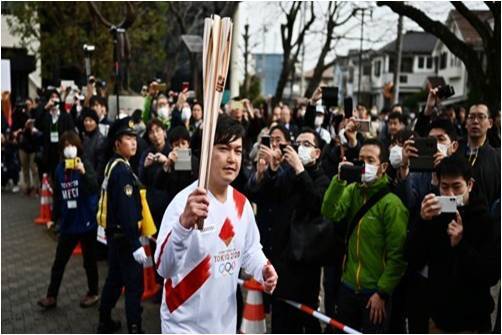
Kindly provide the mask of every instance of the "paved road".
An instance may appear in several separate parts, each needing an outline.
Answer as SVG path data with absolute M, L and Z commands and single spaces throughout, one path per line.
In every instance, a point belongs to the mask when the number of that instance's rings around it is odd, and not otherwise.
M 73 256 L 67 265 L 60 291 L 57 308 L 47 311 L 43 311 L 36 305 L 36 301 L 45 295 L 49 281 L 51 268 L 56 248 L 56 240 L 47 230 L 44 226 L 34 224 L 33 220 L 38 214 L 38 198 L 27 198 L 20 194 L 2 192 L 1 199 L 1 333 L 95 333 L 98 320 L 98 305 L 94 306 L 88 309 L 82 309 L 79 305 L 79 300 L 86 292 L 87 287 L 85 272 L 82 266 L 82 255 Z M 147 333 L 160 333 L 159 305 L 147 300 L 143 305 L 143 327 Z M 124 299 L 122 296 L 113 313 L 114 318 L 122 320 L 122 332 L 127 332 L 124 310 Z M 106 261 L 100 261 L 98 264 L 100 291 L 106 277 L 107 271 Z

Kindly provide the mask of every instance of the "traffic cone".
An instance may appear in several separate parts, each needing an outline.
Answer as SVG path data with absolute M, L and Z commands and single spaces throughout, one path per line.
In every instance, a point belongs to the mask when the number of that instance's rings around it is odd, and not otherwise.
M 266 324 L 262 293 L 263 288 L 258 282 L 253 279 L 245 281 L 243 286 L 247 289 L 246 301 L 244 307 L 240 333 L 245 334 L 262 334 L 266 333 Z
M 147 263 L 143 265 L 144 271 L 144 291 L 142 296 L 142 300 L 148 299 L 156 295 L 160 289 L 160 285 L 156 282 L 155 272 L 153 268 L 153 263 L 152 254 L 148 238 L 142 236 L 140 239 L 143 246 L 145 250 L 145 252 L 148 257 Z
M 40 213 L 38 217 L 33 221 L 37 224 L 45 224 L 52 220 L 51 210 L 52 200 L 52 190 L 49 184 L 48 179 L 48 175 L 44 172 L 43 176 L 40 195 Z
M 80 247 L 80 242 L 79 242 L 74 249 L 72 255 L 78 255 L 82 254 L 81 245 Z

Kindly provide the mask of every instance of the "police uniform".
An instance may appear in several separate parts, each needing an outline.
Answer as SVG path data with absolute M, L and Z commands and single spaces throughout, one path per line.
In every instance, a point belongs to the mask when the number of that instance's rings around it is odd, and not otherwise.
M 143 292 L 143 266 L 134 260 L 133 252 L 142 246 L 139 239 L 140 235 L 138 223 L 142 218 L 141 213 L 141 203 L 138 178 L 134 174 L 127 160 L 115 153 L 110 161 L 119 160 L 111 170 L 105 188 L 107 192 L 107 203 L 106 231 L 108 250 L 108 276 L 103 288 L 100 310 L 100 320 L 98 332 L 107 333 L 115 331 L 121 327 L 119 323 L 111 320 L 111 312 L 120 296 L 123 287 L 125 287 L 125 309 L 129 332 L 136 332 L 141 331 L 141 299 Z M 109 130 L 110 145 L 114 145 L 116 139 L 125 134 L 136 135 L 130 124 L 130 117 L 115 122 Z

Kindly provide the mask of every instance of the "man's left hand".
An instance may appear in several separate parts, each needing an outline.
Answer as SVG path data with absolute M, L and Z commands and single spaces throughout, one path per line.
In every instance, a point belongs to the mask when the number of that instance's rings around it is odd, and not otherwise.
M 379 294 L 378 293 L 374 293 L 370 298 L 366 306 L 366 308 L 370 308 L 370 321 L 374 323 L 375 324 L 380 324 L 384 321 L 386 317 L 385 306 L 385 300 L 381 298 Z
M 462 219 L 458 211 L 457 211 L 456 215 L 456 219 L 451 221 L 448 226 L 447 231 L 448 234 L 450 238 L 450 242 L 452 247 L 453 247 L 457 246 L 460 242 L 462 238 L 463 232 L 463 228 Z
M 263 267 L 263 269 L 262 273 L 264 281 L 263 285 L 264 287 L 264 291 L 267 293 L 272 294 L 275 289 L 277 283 L 278 277 L 278 276 L 273 266 L 270 262 L 266 262 L 268 263 Z

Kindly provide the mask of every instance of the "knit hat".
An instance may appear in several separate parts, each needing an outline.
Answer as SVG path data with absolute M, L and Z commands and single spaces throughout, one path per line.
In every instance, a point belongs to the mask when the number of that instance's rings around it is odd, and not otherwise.
M 85 120 L 86 117 L 92 118 L 96 123 L 97 124 L 99 124 L 99 118 L 96 112 L 93 110 L 89 108 L 84 108 L 82 112 L 82 120 Z

